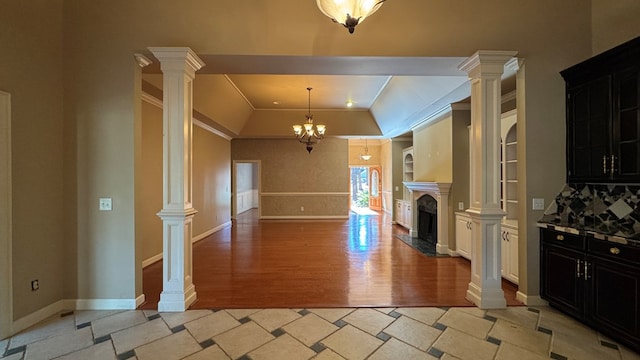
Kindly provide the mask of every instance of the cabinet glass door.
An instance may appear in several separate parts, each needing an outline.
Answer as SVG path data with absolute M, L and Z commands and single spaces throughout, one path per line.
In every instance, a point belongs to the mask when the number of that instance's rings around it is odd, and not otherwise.
M 613 153 L 615 158 L 612 161 L 613 173 L 613 177 L 621 179 L 638 178 L 640 174 L 640 111 L 639 90 L 640 70 L 636 68 L 617 75 L 614 81 L 614 96 L 618 98 L 618 102 L 614 104 L 615 108 L 614 115 L 614 146 Z
M 568 145 L 567 149 L 569 182 L 604 179 L 610 176 L 609 166 L 610 162 L 609 156 L 610 152 L 610 122 L 611 118 L 610 99 L 610 77 L 606 76 L 593 81 L 568 91 Z

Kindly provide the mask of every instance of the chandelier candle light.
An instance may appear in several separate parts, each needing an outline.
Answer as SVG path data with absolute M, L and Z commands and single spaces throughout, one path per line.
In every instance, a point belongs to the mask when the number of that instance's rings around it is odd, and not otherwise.
M 312 88 L 308 86 L 308 112 L 306 116 L 307 122 L 302 125 L 293 125 L 294 133 L 296 137 L 301 143 L 306 144 L 306 149 L 310 154 L 313 149 L 313 146 L 322 139 L 324 138 L 326 127 L 320 124 L 314 126 L 313 121 L 313 115 L 311 115 L 310 106 L 310 95 Z
M 324 14 L 335 22 L 341 24 L 348 29 L 349 33 L 353 33 L 356 25 L 363 22 L 366 18 L 375 12 L 381 7 L 385 0 L 317 0 L 317 6 Z
M 367 140 L 366 138 L 365 141 L 364 154 L 361 154 L 360 157 L 362 160 L 367 161 L 371 159 L 372 155 L 368 153 Z

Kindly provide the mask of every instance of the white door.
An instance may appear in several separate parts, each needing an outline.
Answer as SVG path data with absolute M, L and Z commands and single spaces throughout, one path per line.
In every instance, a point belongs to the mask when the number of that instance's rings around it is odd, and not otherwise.
M 12 331 L 13 312 L 12 307 L 12 260 L 11 256 L 12 250 L 11 209 L 11 129 L 10 94 L 0 91 L 0 207 L 0 339 L 3 339 L 11 335 Z

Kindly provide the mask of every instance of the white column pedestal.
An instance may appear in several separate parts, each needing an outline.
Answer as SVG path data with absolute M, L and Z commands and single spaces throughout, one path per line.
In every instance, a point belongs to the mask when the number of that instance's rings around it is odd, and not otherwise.
M 165 256 L 163 260 L 163 289 L 160 295 L 160 300 L 158 307 L 158 312 L 178 312 L 187 310 L 190 305 L 196 300 L 196 292 L 192 280 L 192 219 L 196 212 L 194 209 L 184 211 L 166 211 L 164 210 L 157 214 L 163 220 L 163 247 Z

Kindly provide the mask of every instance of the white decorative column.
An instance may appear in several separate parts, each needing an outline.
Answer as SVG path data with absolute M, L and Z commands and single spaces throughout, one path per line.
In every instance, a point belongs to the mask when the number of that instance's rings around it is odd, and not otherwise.
M 470 176 L 471 190 L 471 203 L 468 212 L 472 220 L 471 255 L 471 280 L 467 292 L 467 299 L 483 309 L 506 308 L 506 301 L 501 285 L 501 221 L 505 214 L 500 205 L 500 132 L 501 110 L 501 79 L 505 64 L 518 53 L 511 51 L 479 51 L 460 65 L 459 69 L 468 73 L 471 83 L 471 132 L 470 137 L 471 159 L 471 172 Z
M 157 214 L 163 220 L 163 288 L 158 305 L 158 312 L 185 311 L 196 299 L 195 287 L 192 281 L 192 218 L 197 212 L 192 205 L 192 85 L 195 74 L 204 64 L 191 49 L 182 47 L 155 47 L 149 49 L 160 62 L 163 75 L 163 209 Z

